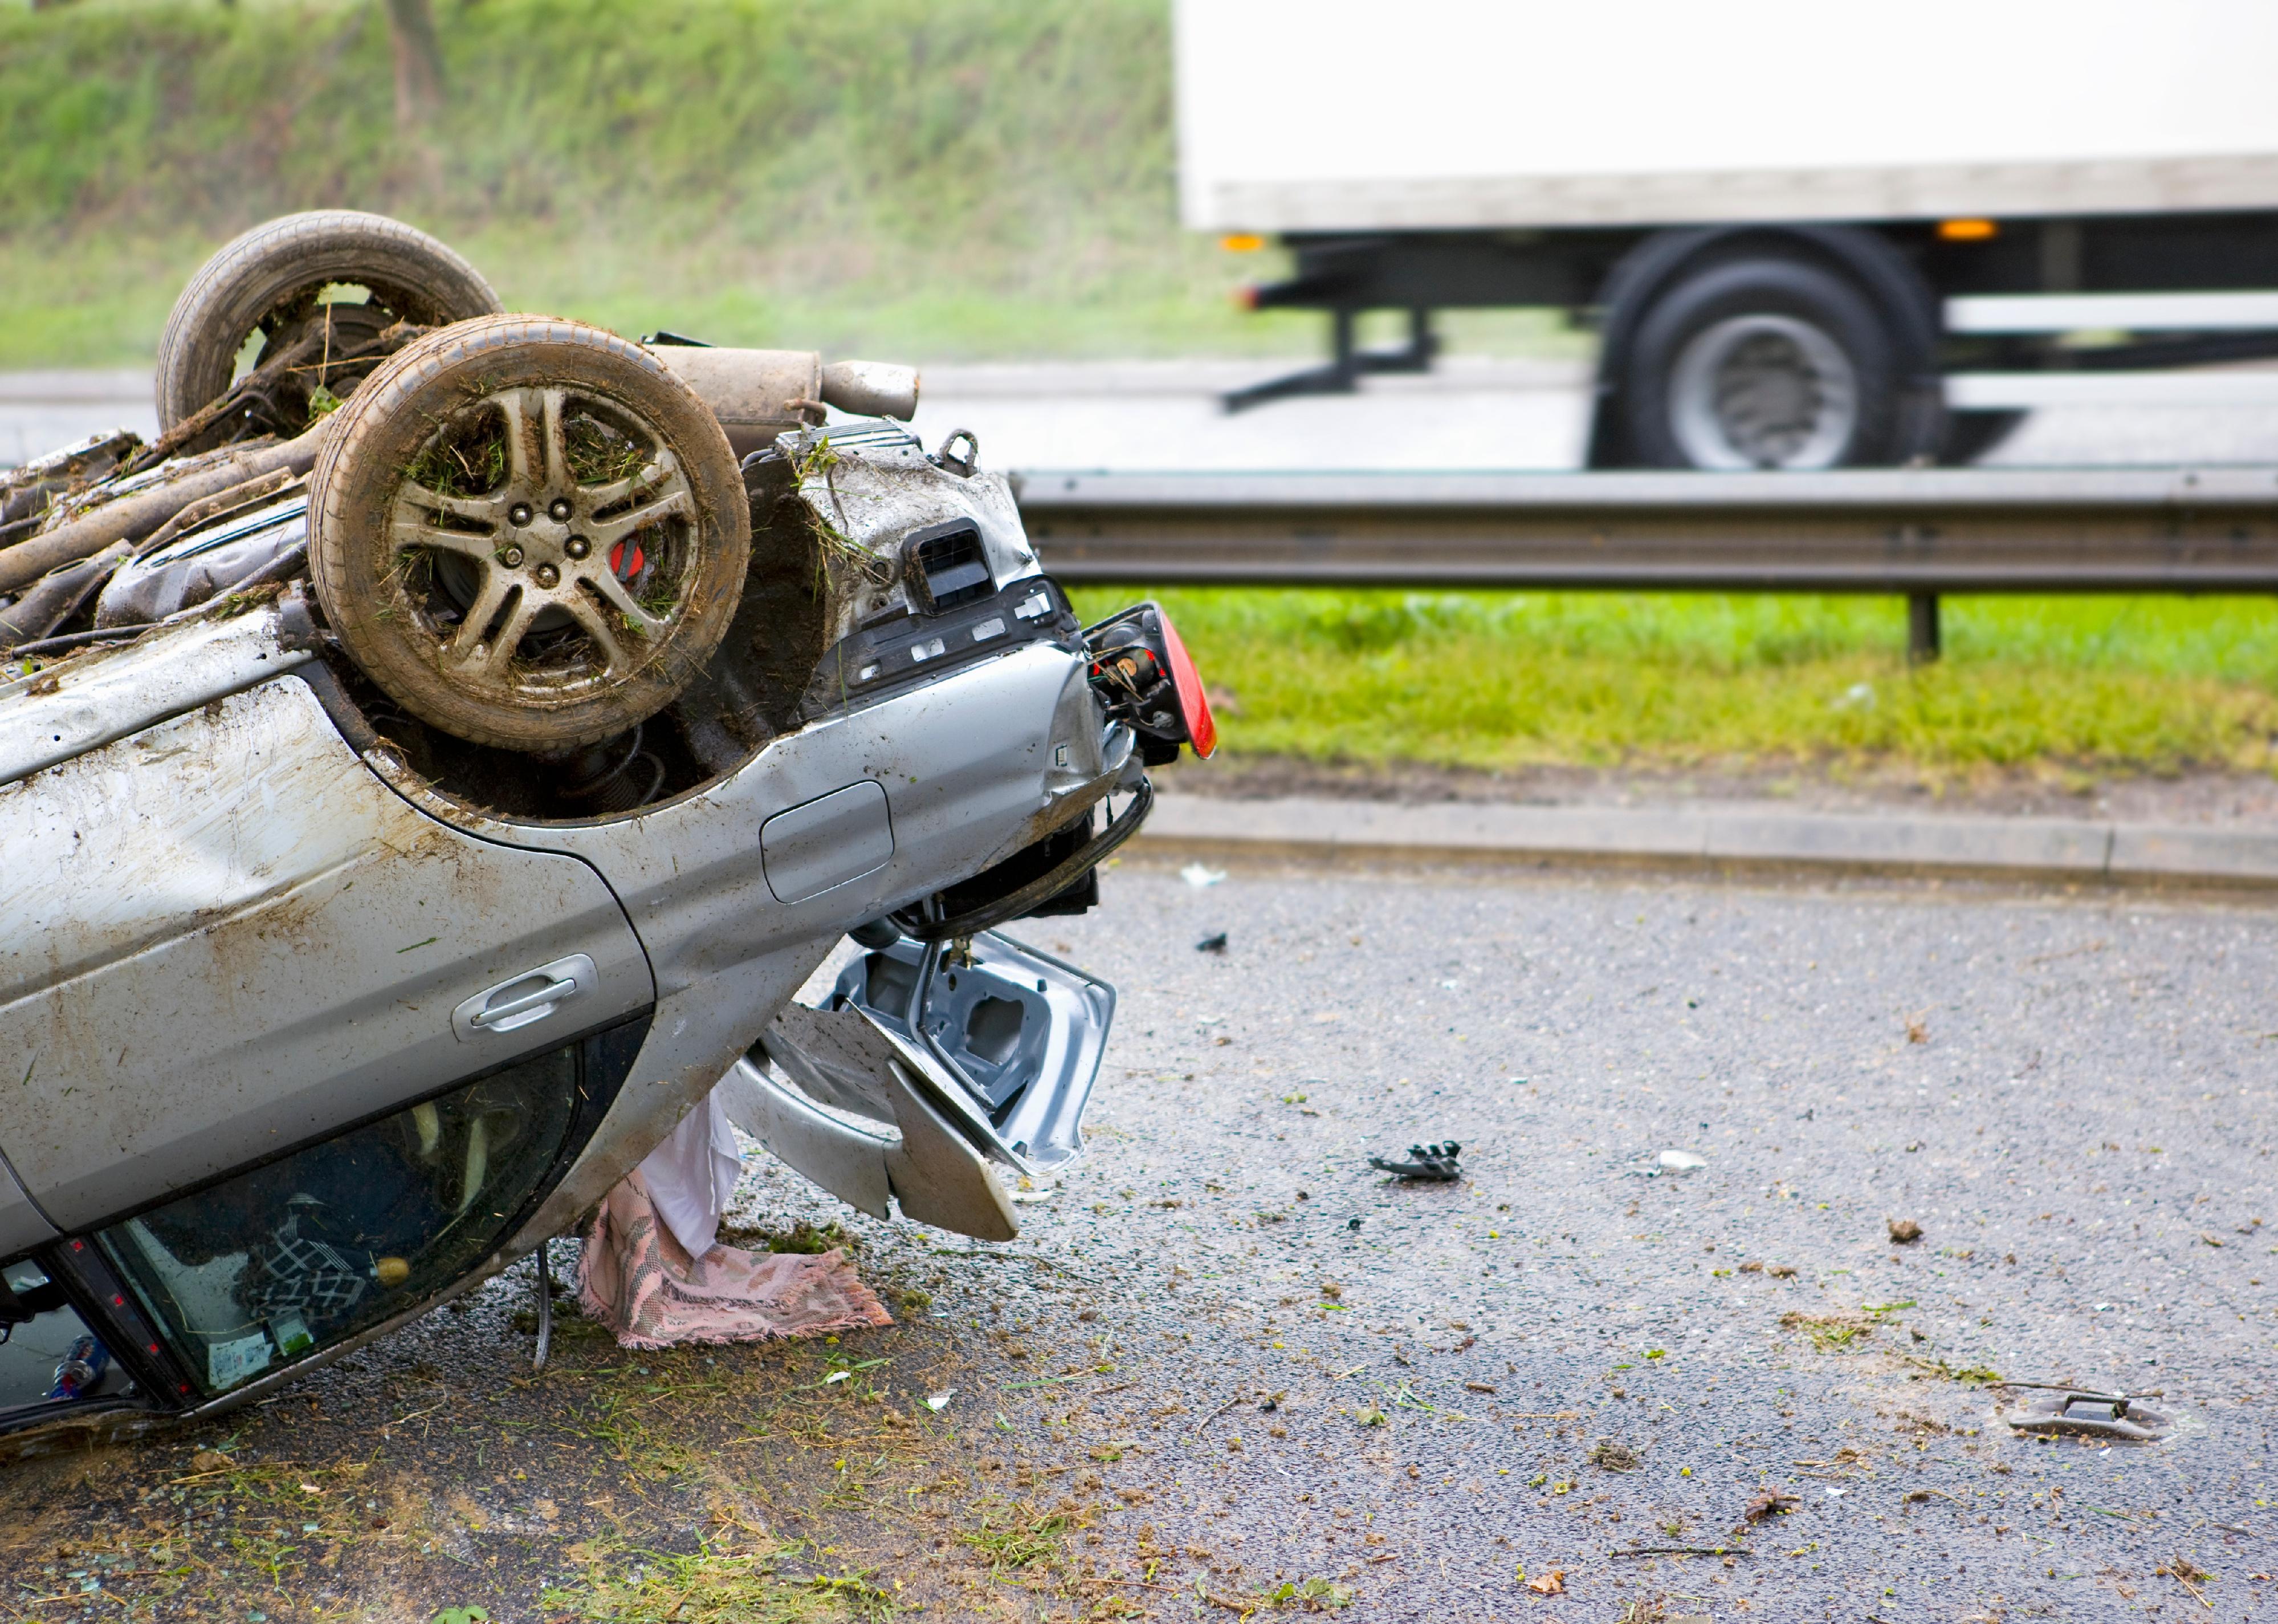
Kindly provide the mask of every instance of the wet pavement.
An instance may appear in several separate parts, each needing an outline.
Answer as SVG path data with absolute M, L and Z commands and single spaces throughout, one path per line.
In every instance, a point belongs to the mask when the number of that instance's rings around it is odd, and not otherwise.
M 745 1222 L 842 1219 L 903 1325 L 841 1345 L 623 1355 L 573 1320 L 555 1373 L 524 1383 L 525 1270 L 241 1421 L 61 1460 L 20 1462 L 0 1538 L 1 1597 L 35 1617 L 405 1616 L 479 1604 L 499 1619 L 883 1616 L 1186 1618 L 1338 1605 L 1367 1620 L 2278 1618 L 2278 1369 L 2277 909 L 2251 900 L 1888 884 L 1793 887 L 1488 870 L 1241 867 L 1208 887 L 1135 861 L 1108 875 L 1102 910 L 1013 932 L 1106 976 L 1122 997 L 1082 1163 L 1056 1188 L 1024 1192 L 1022 1238 L 998 1250 L 857 1217 L 774 1164 L 755 1164 L 740 1196 Z M 2157 1445 L 2013 1437 L 1994 1377 L 2126 1390 L 2175 1419 Z M 1406 1186 L 1368 1169 L 1367 1157 L 1457 1140 L 1463 1182 Z M 807 1611 L 709 1609 L 735 1562 Z
M 2180 1571 L 2228 1619 L 2277 1613 L 2278 1506 L 2271 1420 L 2278 1354 L 2276 916 L 2262 906 L 1949 888 L 1773 888 L 1480 874 L 1241 873 L 1199 890 L 1165 873 L 1122 877 L 1102 913 L 1051 934 L 1126 989 L 1090 1163 L 1031 1231 L 1028 1245 L 1079 1256 L 1100 1280 L 1104 1327 L 1179 1370 L 1114 1401 L 1147 1455 L 1108 1475 L 1144 1491 L 1162 1537 L 1253 1577 L 1325 1571 L 1349 1576 L 1371 1617 L 1611 1616 L 1625 1602 L 1666 1595 L 1670 1613 L 1936 1619 L 2200 1613 Z M 2160 1394 L 2179 1429 L 2159 1446 L 2032 1443 L 2009 1435 L 1990 1375 Z M 1369 1171 L 1367 1155 L 1450 1137 L 1464 1145 L 1464 1184 L 1401 1186 Z M 1739 1541 L 1745 1557 L 1627 1557 L 1628 1547 Z M 1564 1602 L 1521 1590 L 1518 1568 L 1563 1570 Z M 1767 1485 L 1798 1503 L 1751 1529 L 1743 1511 Z M 1920 1224 L 1919 1241 L 1892 1245 L 1890 1220 Z M 1691 1173 L 1662 1166 L 1668 1149 L 1701 1159 Z M 1191 946 L 1224 929 L 1223 957 Z

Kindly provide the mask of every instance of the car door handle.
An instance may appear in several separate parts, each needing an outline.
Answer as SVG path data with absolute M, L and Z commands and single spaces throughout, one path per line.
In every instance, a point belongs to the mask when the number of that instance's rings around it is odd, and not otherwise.
M 461 1003 L 453 1011 L 451 1026 L 461 1041 L 514 1032 L 549 1018 L 563 1003 L 594 989 L 599 977 L 591 957 L 580 953 L 549 963 L 496 985 Z
M 552 981 L 527 994 L 486 1003 L 469 1018 L 469 1025 L 478 1029 L 509 1030 L 513 1025 L 524 1024 L 513 1018 L 547 1005 L 545 1013 L 551 1013 L 551 1006 L 580 990 L 574 980 L 566 979 Z

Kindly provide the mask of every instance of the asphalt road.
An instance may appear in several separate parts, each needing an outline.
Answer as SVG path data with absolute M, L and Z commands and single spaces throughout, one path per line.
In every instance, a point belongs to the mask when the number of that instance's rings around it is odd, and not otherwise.
M 1667 1592 L 1671 1613 L 1908 1620 L 2199 1612 L 2163 1567 L 2185 1558 L 2225 1619 L 2277 1613 L 2278 1511 L 2271 1408 L 2278 1368 L 2278 1180 L 2271 1004 L 2278 921 L 2265 907 L 1945 888 L 1807 889 L 1419 873 L 1236 875 L 1204 890 L 1153 873 L 1111 885 L 1110 908 L 1056 934 L 1127 989 L 1091 1163 L 1032 1231 L 1030 1244 L 1097 1271 L 1120 1340 L 1175 1364 L 1181 1416 L 1127 1422 L 1155 1452 L 1110 1474 L 1155 1494 L 1155 1520 L 1257 1575 L 1353 1571 L 1369 1618 L 1609 1617 L 1620 1603 Z M 2158 1391 L 2180 1419 L 2174 1442 L 2151 1447 L 2036 1444 L 2008 1435 L 1992 1391 L 1945 1374 L 1989 1368 L 2005 1377 Z M 1366 1155 L 1449 1137 L 1464 1145 L 1463 1185 L 1403 1186 L 1369 1172 Z M 1739 1532 L 1751 1554 L 1736 1559 L 1615 1558 L 1632 1544 L 1717 1544 Z M 1782 1318 L 1858 1315 L 1877 1323 L 1830 1353 Z M 1766 1485 L 1797 1495 L 1799 1508 L 1747 1531 L 1743 1508 Z M 1521 1591 L 1519 1567 L 1563 1567 L 1567 1603 Z M 1601 1439 L 1638 1456 L 1634 1471 L 1591 1464 Z M 1655 1171 L 1671 1148 L 1704 1161 L 1689 1175 Z M 1892 1246 L 1890 1218 L 1919 1223 L 1919 1242 Z M 1222 958 L 1191 944 L 1225 929 Z
M 1243 869 L 1199 888 L 1169 868 L 1129 862 L 1108 876 L 1102 910 L 1018 932 L 1109 977 L 1122 1000 L 1078 1170 L 1021 1208 L 1027 1231 L 999 1251 L 860 1217 L 757 1157 L 740 1197 L 745 1223 L 843 1218 L 903 1324 L 843 1345 L 621 1354 L 571 1320 L 552 1374 L 524 1381 L 527 1271 L 225 1426 L 14 1467 L 0 1535 L 0 1596 L 38 1616 L 295 1618 L 326 1612 L 424 1619 L 442 1605 L 485 1605 L 495 1618 L 810 1616 L 706 1610 L 733 1552 L 765 1549 L 793 1580 L 845 1573 L 936 1618 L 1228 1617 L 1289 1585 L 1344 1586 L 1354 1619 L 1762 1618 L 1930 1620 L 2278 1616 L 2278 1167 L 2273 1167 L 2278 917 L 2267 902 L 1891 885 L 1795 887 L 1487 870 Z M 2156 1394 L 2176 1430 L 2153 1446 L 2012 1437 L 1991 1373 Z M 1446 1138 L 1462 1143 L 1463 1183 L 1416 1186 L 1371 1171 L 1365 1158 Z M 1652 1545 L 1728 1547 L 1730 1556 L 1617 1555 Z M 1754 1525 L 1745 1511 L 1766 1490 L 1796 1498 Z M 1920 1224 L 1920 1241 L 1892 1245 L 1891 1218 Z
M 1355 395 L 1300 397 L 1229 417 L 1218 408 L 1219 393 L 1287 369 L 1284 362 L 1073 362 L 928 367 L 916 427 L 930 446 L 961 426 L 977 431 L 989 466 L 1027 469 L 1236 469 L 1332 468 L 1572 469 L 1585 449 L 1588 370 L 1582 362 L 1459 356 L 1444 357 L 1431 375 L 1371 377 Z M 2267 407 L 2137 404 L 2052 408 L 2037 412 L 1985 462 L 2010 466 L 2278 461 L 2278 441 Z M 123 370 L 0 373 L 0 465 L 13 464 L 96 431 L 120 426 L 156 433 L 149 372 Z

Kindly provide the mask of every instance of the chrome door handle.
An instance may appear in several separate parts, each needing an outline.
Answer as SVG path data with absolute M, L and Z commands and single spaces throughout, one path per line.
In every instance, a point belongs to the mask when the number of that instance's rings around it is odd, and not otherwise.
M 461 1041 L 513 1032 L 550 1017 L 561 1004 L 574 997 L 594 989 L 598 982 L 597 969 L 589 956 L 578 954 L 549 963 L 486 989 L 461 1003 L 453 1011 L 451 1025 Z

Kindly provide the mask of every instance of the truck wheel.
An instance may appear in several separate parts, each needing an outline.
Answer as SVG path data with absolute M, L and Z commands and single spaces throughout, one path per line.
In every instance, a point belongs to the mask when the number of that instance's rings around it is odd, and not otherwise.
M 420 719 L 461 739 L 513 750 L 551 751 L 613 737 L 672 702 L 711 657 L 737 612 L 751 549 L 748 499 L 723 431 L 692 390 L 642 347 L 592 326 L 539 316 L 498 315 L 430 334 L 386 360 L 342 406 L 311 475 L 310 568 L 319 600 L 345 652 L 376 685 Z
M 1911 444 L 1898 397 L 1901 377 L 1893 336 L 1870 301 L 1847 278 L 1804 259 L 1770 256 L 1714 262 L 1678 282 L 1655 301 L 1640 323 L 1620 375 L 1624 423 L 1639 463 L 1647 467 L 1705 469 L 1816 469 L 1899 462 L 1936 448 Z
M 397 318 L 432 326 L 496 313 L 502 309 L 495 293 L 475 269 L 440 240 L 386 217 L 347 210 L 323 210 L 281 217 L 253 228 L 223 248 L 191 279 L 174 306 L 161 338 L 157 370 L 157 410 L 163 433 L 228 390 L 241 351 L 257 332 L 266 351 L 290 341 L 320 310 L 327 291 L 362 287 L 369 297 L 354 319 L 376 332 Z
M 1951 466 L 1970 465 L 2004 445 L 2023 423 L 2029 414 L 2022 409 L 1955 410 L 1948 414 L 1946 431 L 1939 461 Z

